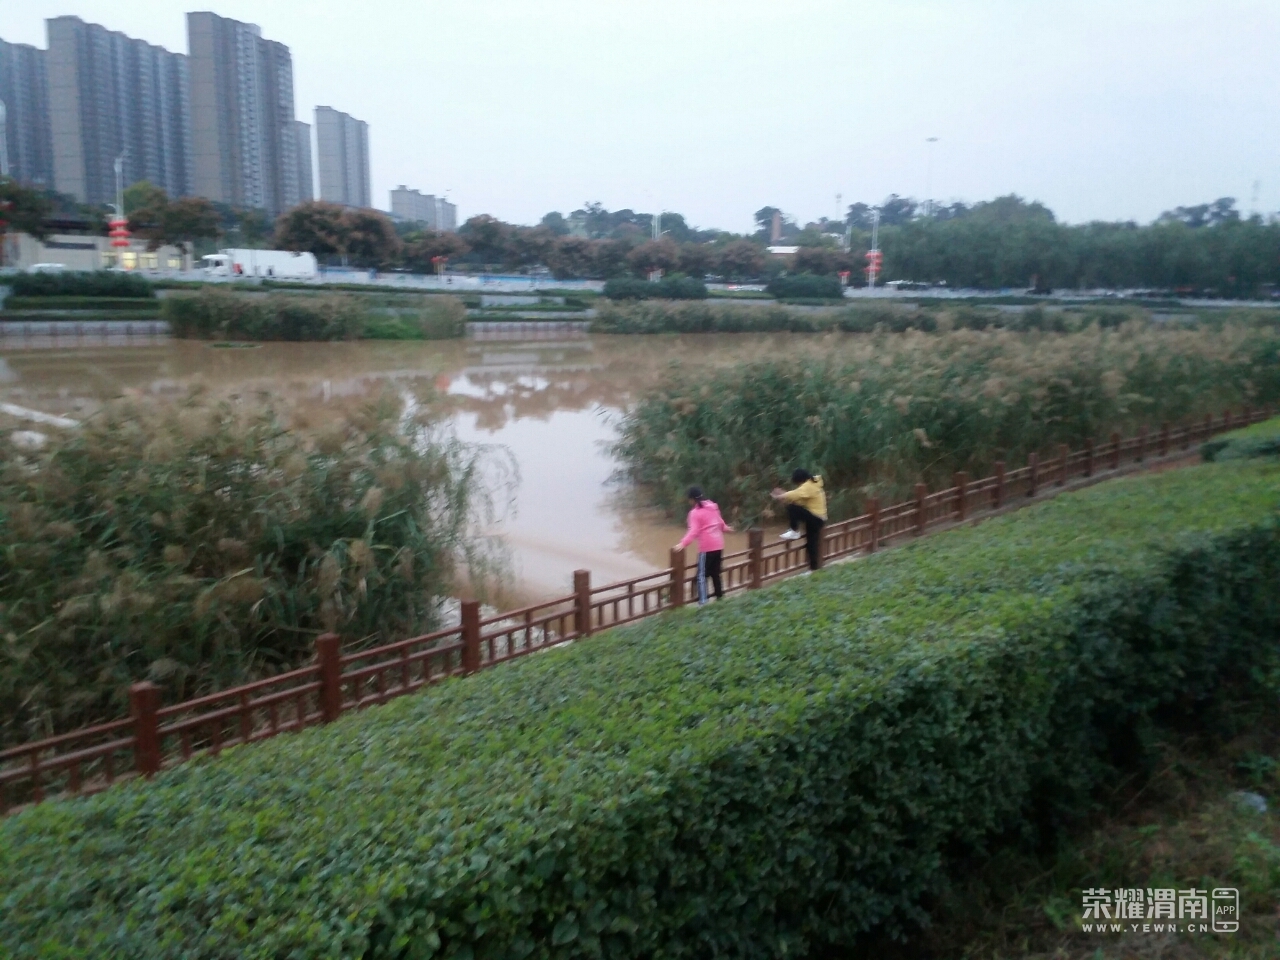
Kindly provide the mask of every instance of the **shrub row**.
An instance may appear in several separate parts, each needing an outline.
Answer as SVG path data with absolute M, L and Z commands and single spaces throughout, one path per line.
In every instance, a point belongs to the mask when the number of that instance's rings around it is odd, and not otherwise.
M 194 295 L 173 295 L 163 301 L 162 315 L 176 336 L 194 339 L 232 339 L 270 341 L 326 341 L 360 339 L 428 340 L 457 338 L 465 333 L 466 309 L 458 298 L 447 296 L 422 297 L 412 306 L 368 306 L 362 298 L 344 294 L 246 294 L 208 286 Z
M 1204 461 L 1211 462 L 1270 457 L 1280 457 L 1280 417 L 1267 420 L 1213 439 L 1201 445 L 1201 453 Z
M 1038 307 L 1022 310 L 1000 310 L 990 307 L 929 305 L 922 309 L 913 304 L 864 303 L 822 313 L 786 309 L 805 303 L 790 298 L 786 304 L 752 307 L 731 304 L 720 300 L 704 304 L 639 303 L 614 302 L 602 305 L 593 327 L 597 332 L 636 334 L 661 333 L 811 333 L 844 332 L 848 333 L 909 332 L 941 333 L 956 330 L 1007 330 L 1015 332 L 1078 332 L 1095 325 L 1103 329 L 1114 329 L 1131 320 L 1149 321 L 1149 313 L 1141 309 L 1105 307 L 1074 310 L 1048 310 Z M 812 300 L 813 306 L 831 303 L 825 300 Z
M 154 290 L 151 283 L 143 277 L 132 273 L 109 271 L 41 273 L 19 273 L 8 280 L 13 295 L 23 297 L 104 297 L 149 298 L 154 297 Z
M 307 341 L 357 340 L 364 331 L 367 314 L 352 297 L 340 295 L 313 296 L 269 295 L 245 295 L 213 287 L 207 287 L 192 295 L 173 295 L 163 300 L 162 317 L 167 320 L 174 335 L 182 338 Z
M 770 281 L 766 288 L 767 292 L 780 299 L 792 299 L 839 300 L 844 297 L 844 288 L 838 276 L 824 276 L 803 273 L 777 277 Z
M 172 702 L 298 666 L 312 656 L 314 635 L 339 628 L 350 637 L 390 640 L 422 632 L 437 623 L 438 605 L 451 589 L 455 561 L 470 549 L 469 522 L 479 500 L 475 453 L 417 420 L 402 424 L 403 403 L 392 396 L 367 405 L 329 404 L 318 418 L 277 401 L 216 402 L 199 394 L 180 400 L 115 402 L 73 432 L 53 434 L 41 453 L 0 461 L 0 692 L 0 748 L 127 715 L 129 683 L 151 678 Z
M 695 278 L 680 276 L 670 276 L 657 281 L 653 281 L 631 278 L 614 278 L 604 284 L 603 295 L 610 300 L 645 300 L 652 299 L 675 300 L 700 300 L 708 298 L 706 284 Z
M 126 310 L 131 312 L 160 310 L 161 304 L 159 300 L 138 298 L 117 297 L 61 296 L 9 296 L 4 302 L 4 311 L 37 310 L 65 310 L 69 311 L 84 310 L 104 311 L 109 310 Z
M 848 945 L 870 929 L 908 931 L 955 865 L 1000 838 L 1046 838 L 1116 776 L 1116 757 L 1140 757 L 1158 716 L 1192 722 L 1222 696 L 1274 695 L 1277 671 L 1280 622 L 1280 467 L 1258 463 L 1205 466 L 1102 486 L 700 611 L 680 612 L 464 679 L 297 736 L 279 738 L 81 801 L 47 803 L 0 823 L 0 939 L 19 957 L 611 957 L 798 956 L 807 950 Z

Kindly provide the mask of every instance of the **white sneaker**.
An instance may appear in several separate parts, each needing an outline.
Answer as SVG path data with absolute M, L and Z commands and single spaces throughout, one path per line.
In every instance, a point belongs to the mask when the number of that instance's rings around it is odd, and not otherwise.
M 795 530 L 787 530 L 779 535 L 779 539 L 785 541 L 793 541 L 801 539 L 801 534 Z

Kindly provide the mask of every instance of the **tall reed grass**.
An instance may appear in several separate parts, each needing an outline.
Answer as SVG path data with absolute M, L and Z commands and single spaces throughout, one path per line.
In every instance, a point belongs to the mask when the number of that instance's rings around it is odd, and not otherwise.
M 180 402 L 117 401 L 40 452 L 9 456 L 0 468 L 0 747 L 126 714 L 128 685 L 146 677 L 162 685 L 168 702 L 298 666 L 310 658 L 316 634 L 335 629 L 349 642 L 394 640 L 433 628 L 460 565 L 485 561 L 483 542 L 474 534 L 485 497 L 478 476 L 480 452 L 458 442 L 393 394 L 351 409 L 313 412 L 265 397 L 215 400 L 197 393 Z
M 622 418 L 615 452 L 629 475 L 660 504 L 676 509 L 689 485 L 698 483 L 738 521 L 770 516 L 767 492 L 797 466 L 825 476 L 835 517 L 859 513 L 867 496 L 903 497 L 918 480 L 946 486 L 957 469 L 985 475 L 998 458 L 1021 464 L 1032 451 L 1049 451 L 1062 442 L 1078 449 L 1087 438 L 1220 412 L 1226 407 L 1280 401 L 1280 330 L 1228 324 L 1218 329 L 1163 329 L 1131 322 L 1111 331 L 1094 324 L 1074 334 L 1053 334 L 963 330 L 931 335 L 915 332 L 857 337 L 830 335 L 791 355 L 720 369 L 673 367 L 660 385 L 640 398 Z

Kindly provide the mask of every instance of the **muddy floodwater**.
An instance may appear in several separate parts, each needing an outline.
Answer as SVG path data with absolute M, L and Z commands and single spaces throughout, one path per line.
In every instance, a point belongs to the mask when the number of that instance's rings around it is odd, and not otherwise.
M 553 340 L 261 344 L 239 349 L 164 338 L 0 343 L 0 401 L 7 425 L 38 431 L 66 429 L 47 418 L 83 419 L 104 400 L 135 393 L 177 399 L 198 383 L 223 392 L 269 391 L 320 406 L 373 395 L 389 386 L 422 395 L 427 384 L 446 397 L 452 427 L 463 441 L 497 446 L 489 462 L 496 499 L 492 533 L 505 541 L 513 580 L 507 601 L 540 599 L 567 592 L 575 569 L 589 569 L 596 583 L 628 578 L 668 566 L 668 552 L 683 533 L 681 522 L 636 505 L 633 493 L 613 478 L 618 466 L 608 450 L 617 416 L 635 396 L 659 380 L 668 364 L 731 364 L 797 347 L 795 338 L 737 335 L 618 337 L 564 335 Z M 727 550 L 745 546 L 745 535 L 729 536 Z M 518 479 L 501 467 L 514 462 Z M 15 412 L 27 418 L 25 426 L 12 419 Z M 805 345 L 820 350 L 819 337 Z

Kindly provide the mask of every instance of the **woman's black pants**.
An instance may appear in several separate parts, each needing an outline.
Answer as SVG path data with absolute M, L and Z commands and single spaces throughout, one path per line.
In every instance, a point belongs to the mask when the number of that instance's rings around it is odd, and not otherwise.
M 797 530 L 803 525 L 806 536 L 806 549 L 810 570 L 818 570 L 820 563 L 821 531 L 826 521 L 818 517 L 807 509 L 796 504 L 787 504 L 787 513 L 790 529 Z

